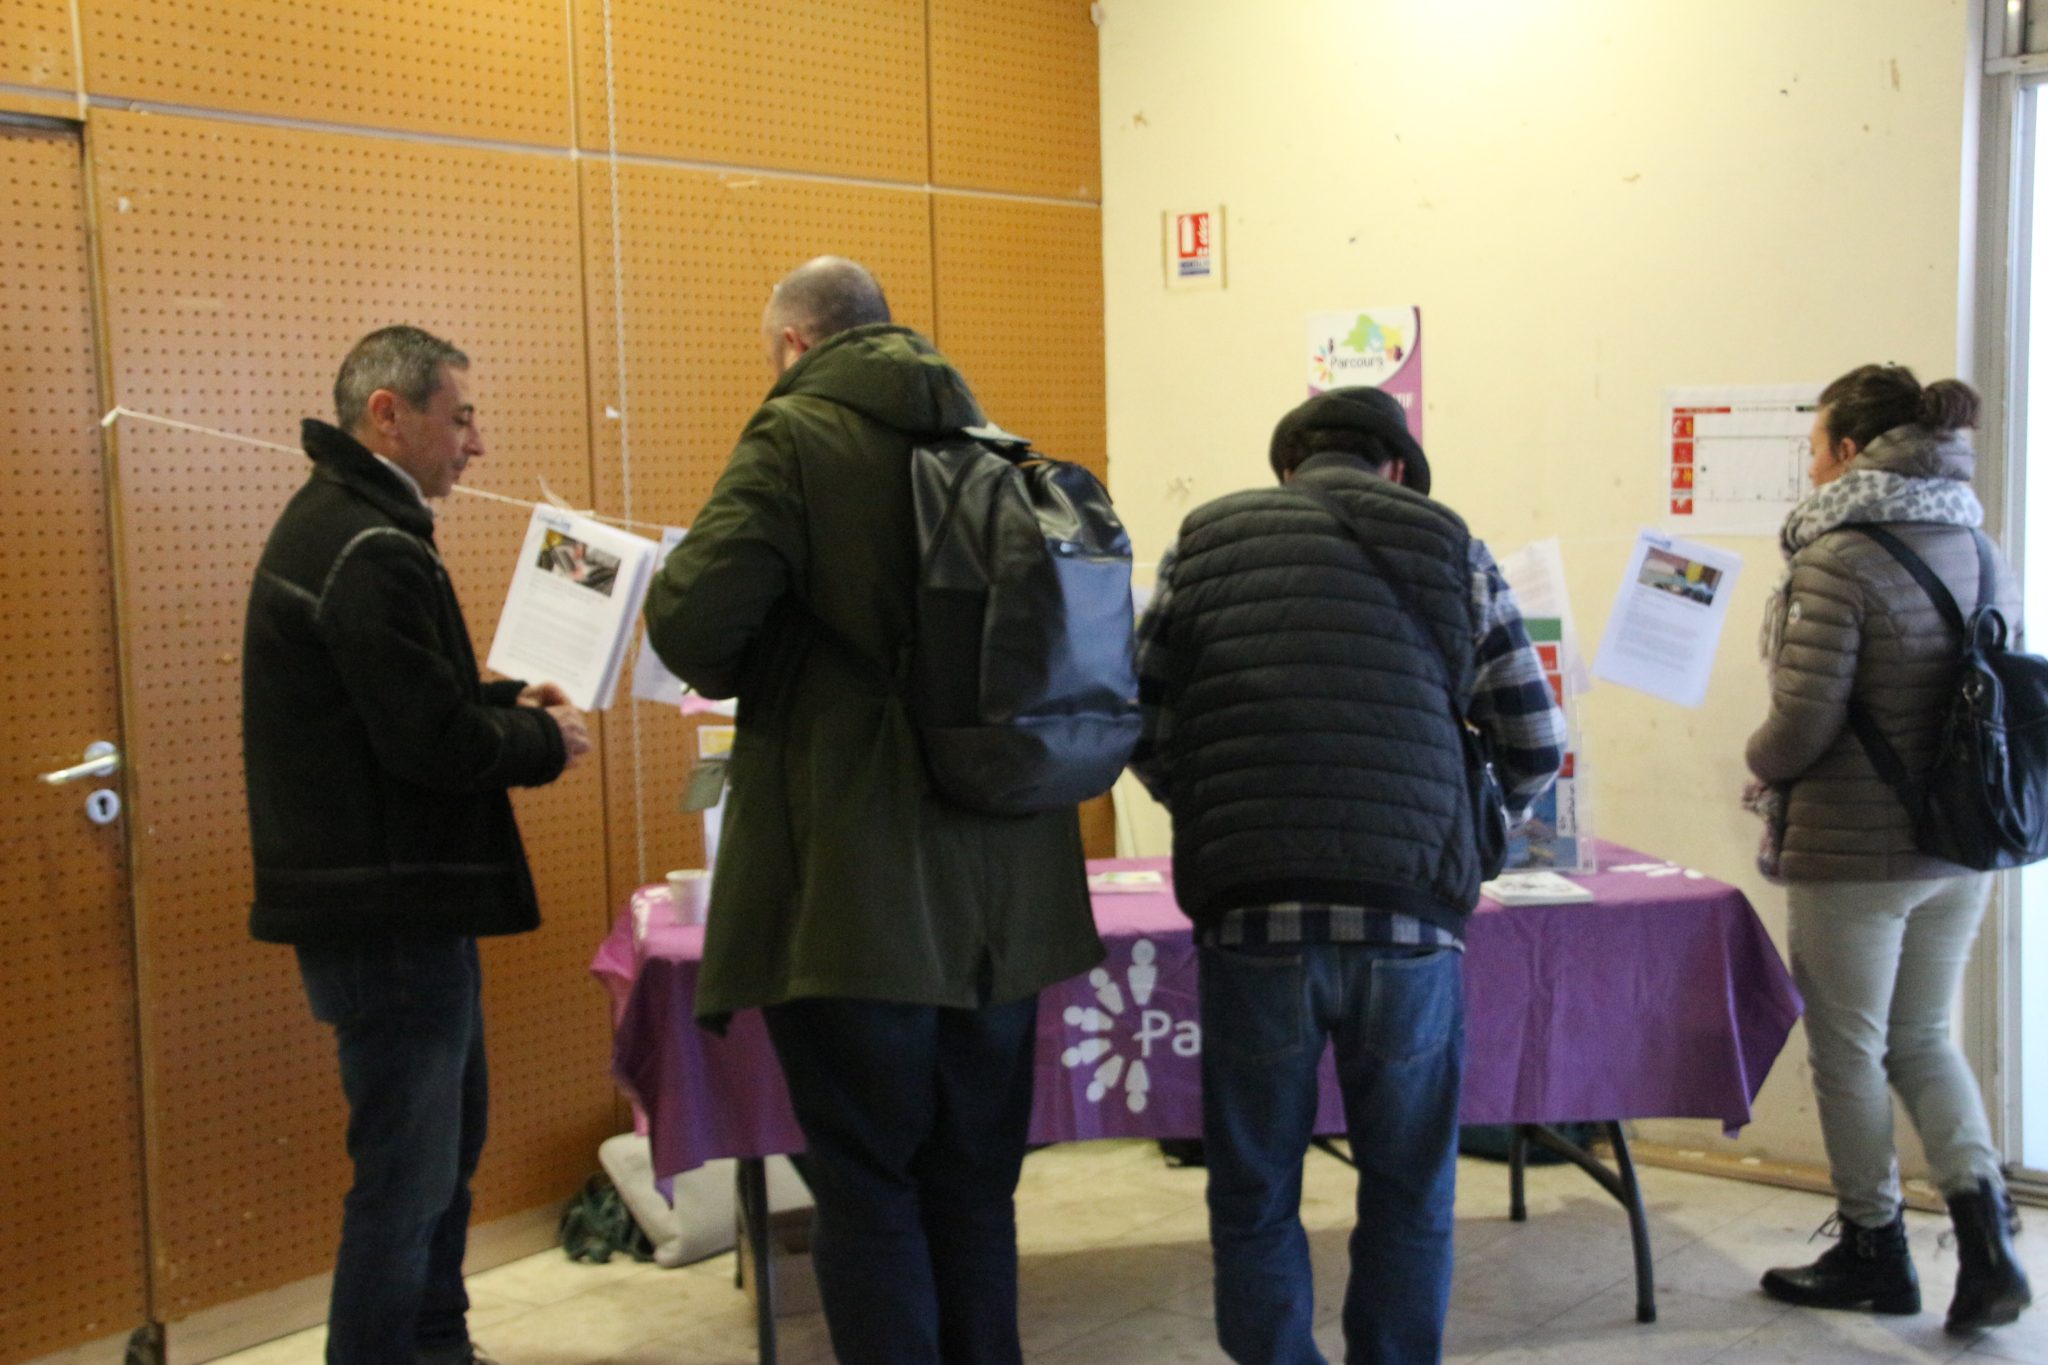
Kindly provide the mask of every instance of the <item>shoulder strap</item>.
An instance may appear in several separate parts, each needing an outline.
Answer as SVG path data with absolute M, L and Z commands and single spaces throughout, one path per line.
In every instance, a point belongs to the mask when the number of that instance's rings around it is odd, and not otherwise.
M 1859 703 L 1852 701 L 1847 708 L 1847 720 L 1877 775 L 1894 791 L 1910 813 L 1917 819 L 1920 806 L 1919 787 L 1907 771 L 1896 750 L 1884 736 L 1869 711 Z
M 1963 615 L 1952 594 L 1926 563 L 1899 538 L 1880 525 L 1854 522 L 1841 528 L 1860 533 L 1880 545 L 1915 579 L 1950 627 L 1961 637 L 1966 629 Z M 1973 530 L 1980 563 L 1979 608 L 1988 602 L 1993 573 L 1987 539 Z
M 1363 551 L 1379 576 L 1393 594 L 1401 610 L 1415 625 L 1443 666 L 1445 691 L 1452 696 L 1453 715 L 1461 714 L 1453 690 L 1458 669 L 1411 593 L 1407 584 L 1379 547 L 1369 539 L 1353 514 L 1329 492 L 1297 480 L 1288 484 L 1289 488 L 1305 497 L 1333 517 L 1351 540 Z
M 1917 821 L 1923 800 L 1920 788 L 1866 707 L 1853 701 L 1847 706 L 1847 720 L 1878 776 L 1890 786 Z M 1917 582 L 1953 631 L 1968 646 L 1967 628 L 1956 599 L 1929 566 L 1897 536 L 1879 525 L 1859 523 L 1842 527 L 1863 534 L 1888 552 Z M 1976 611 L 1980 611 L 1994 599 L 1997 570 L 1988 539 L 1981 531 L 1971 528 L 1979 566 Z

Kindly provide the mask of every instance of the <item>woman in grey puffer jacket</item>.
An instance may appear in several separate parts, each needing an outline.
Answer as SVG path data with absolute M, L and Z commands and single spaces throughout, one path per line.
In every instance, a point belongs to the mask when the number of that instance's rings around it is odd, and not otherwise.
M 1762 1281 L 1768 1295 L 1802 1305 L 1916 1314 L 1921 1300 L 1903 1223 L 1888 1084 L 1905 1102 L 1956 1224 L 1960 1268 L 1947 1328 L 1962 1334 L 2013 1321 L 2032 1298 L 2010 1240 L 2010 1209 L 1979 1090 L 1950 1034 L 1950 1010 L 1988 899 L 1992 878 L 1919 852 L 1906 807 L 1873 767 L 1847 719 L 1852 704 L 1863 708 L 1914 775 L 1931 764 L 1959 666 L 1960 642 L 1908 570 L 1855 524 L 1881 524 L 1928 564 L 1966 612 L 1978 600 L 1980 504 L 1970 487 L 1978 396 L 1958 380 L 1923 386 L 1903 367 L 1867 365 L 1825 388 L 1811 436 L 1813 490 L 1789 516 L 1780 538 L 1790 569 L 1772 600 L 1763 645 L 1771 676 L 1771 713 L 1747 743 L 1748 766 L 1783 800 L 1778 873 L 1788 883 L 1792 969 L 1803 996 L 1816 1100 L 1839 1206 L 1840 1242 L 1811 1265 L 1771 1270 Z M 2000 576 L 1994 598 L 2017 629 L 2017 596 L 2003 558 L 1993 555 Z

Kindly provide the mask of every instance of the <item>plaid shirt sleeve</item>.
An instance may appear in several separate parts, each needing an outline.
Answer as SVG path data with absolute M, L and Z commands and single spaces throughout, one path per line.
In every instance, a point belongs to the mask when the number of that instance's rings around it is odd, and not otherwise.
M 1129 767 L 1156 800 L 1169 804 L 1171 783 L 1167 753 L 1174 718 L 1167 700 L 1179 679 L 1179 664 L 1171 639 L 1171 614 L 1173 607 L 1172 573 L 1176 560 L 1176 546 L 1169 546 L 1159 560 L 1153 597 L 1136 627 L 1136 659 L 1142 727 Z
M 1565 758 L 1566 736 L 1563 714 L 1544 676 L 1541 662 L 1526 635 L 1519 607 L 1489 550 L 1477 537 L 1470 541 L 1470 569 L 1477 630 L 1474 687 L 1467 718 L 1492 741 L 1495 764 L 1511 819 L 1519 821 L 1556 778 Z

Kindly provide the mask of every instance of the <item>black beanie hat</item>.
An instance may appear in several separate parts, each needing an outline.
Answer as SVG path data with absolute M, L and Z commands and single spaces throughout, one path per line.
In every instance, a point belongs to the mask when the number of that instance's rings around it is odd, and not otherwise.
M 1312 397 L 1283 416 L 1273 432 L 1269 458 L 1277 475 L 1296 467 L 1311 454 L 1333 451 L 1354 454 L 1378 463 L 1397 458 L 1405 461 L 1404 486 L 1427 496 L 1432 480 L 1426 455 L 1410 433 L 1403 408 L 1394 396 L 1372 386 L 1351 386 L 1332 389 Z

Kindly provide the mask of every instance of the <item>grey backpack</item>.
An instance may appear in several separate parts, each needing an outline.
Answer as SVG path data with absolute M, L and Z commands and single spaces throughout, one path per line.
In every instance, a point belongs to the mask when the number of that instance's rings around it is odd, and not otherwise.
M 910 456 L 919 557 L 913 642 L 901 667 L 885 670 L 822 622 L 820 633 L 857 657 L 899 697 L 918 731 L 933 789 L 956 804 L 990 814 L 1020 815 L 1070 806 L 1108 790 L 1121 772 L 1137 740 L 1140 725 L 1133 645 L 1130 541 L 1101 483 L 1082 466 L 1038 455 L 1026 440 L 995 428 L 975 428 L 917 447 Z

